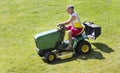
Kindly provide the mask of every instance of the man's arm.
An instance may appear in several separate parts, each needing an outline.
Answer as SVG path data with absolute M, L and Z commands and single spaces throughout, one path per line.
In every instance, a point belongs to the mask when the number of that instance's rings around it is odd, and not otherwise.
M 69 24 L 77 18 L 74 16 L 71 17 L 71 18 L 64 22 L 63 22 L 59 24 L 65 25 Z

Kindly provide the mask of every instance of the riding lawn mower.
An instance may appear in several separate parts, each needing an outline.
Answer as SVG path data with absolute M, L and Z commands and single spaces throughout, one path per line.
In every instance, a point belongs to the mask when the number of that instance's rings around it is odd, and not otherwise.
M 68 40 L 64 40 L 65 32 L 65 26 L 61 25 L 62 26 L 57 26 L 60 28 L 51 30 L 44 32 L 40 33 L 34 36 L 34 38 L 36 46 L 36 50 L 38 54 L 43 60 L 44 61 L 48 63 L 54 62 L 55 60 L 59 59 L 64 60 L 62 59 L 67 59 L 72 57 L 76 54 L 86 54 L 90 52 L 91 50 L 91 44 L 86 40 L 90 38 L 95 40 L 101 33 L 101 28 L 102 27 L 98 26 L 92 22 L 85 22 L 83 23 L 85 27 L 85 28 L 83 32 L 77 36 L 76 37 L 72 37 L 72 49 L 68 50 L 66 50 L 64 49 L 68 46 L 69 42 Z

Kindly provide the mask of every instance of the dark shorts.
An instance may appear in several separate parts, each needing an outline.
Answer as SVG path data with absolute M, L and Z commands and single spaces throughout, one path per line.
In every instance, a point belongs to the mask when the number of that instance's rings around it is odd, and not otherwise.
M 71 30 L 72 32 L 72 37 L 76 37 L 78 35 L 82 32 L 83 28 L 75 28 L 72 26 L 67 26 L 67 30 Z

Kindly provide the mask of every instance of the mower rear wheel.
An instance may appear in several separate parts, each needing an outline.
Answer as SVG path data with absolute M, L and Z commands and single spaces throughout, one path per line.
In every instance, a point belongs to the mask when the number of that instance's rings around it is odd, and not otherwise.
M 44 57 L 44 61 L 48 63 L 50 63 L 56 60 L 56 55 L 52 52 L 47 52 Z
M 80 54 L 85 54 L 90 52 L 91 50 L 91 44 L 87 41 L 80 41 L 76 49 L 76 52 Z

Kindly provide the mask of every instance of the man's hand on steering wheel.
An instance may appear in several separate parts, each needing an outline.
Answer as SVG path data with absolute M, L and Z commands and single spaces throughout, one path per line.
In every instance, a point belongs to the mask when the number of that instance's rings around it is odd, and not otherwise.
M 65 25 L 61 24 L 56 25 L 58 26 L 62 29 L 65 30 L 66 29 Z
M 57 26 L 64 26 L 62 24 L 58 24 Z

